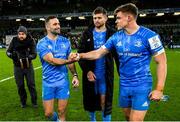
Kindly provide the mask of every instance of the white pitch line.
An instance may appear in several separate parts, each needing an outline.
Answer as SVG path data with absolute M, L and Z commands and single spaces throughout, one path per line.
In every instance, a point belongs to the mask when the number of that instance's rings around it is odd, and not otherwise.
M 36 70 L 42 67 L 43 66 L 40 66 L 35 68 L 33 69 Z
M 14 76 L 13 76 L 0 80 L 0 83 L 10 79 L 14 78 Z
M 10 77 L 0 80 L 0 83 L 8 80 L 14 78 L 14 76 L 10 76 Z M 35 70 L 39 69 L 43 66 L 40 66 L 35 68 L 33 69 Z

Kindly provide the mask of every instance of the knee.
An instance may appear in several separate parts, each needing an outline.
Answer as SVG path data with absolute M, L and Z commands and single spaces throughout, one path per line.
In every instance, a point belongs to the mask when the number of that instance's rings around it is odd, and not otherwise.
M 131 116 L 129 119 L 129 121 L 143 121 L 145 119 L 143 117 L 137 116 Z
M 35 84 L 32 82 L 28 82 L 27 84 L 28 88 L 35 89 Z
M 126 121 L 129 121 L 130 120 L 130 116 L 129 115 L 125 115 Z
M 58 113 L 60 116 L 65 114 L 65 110 L 66 112 L 65 108 L 58 108 Z

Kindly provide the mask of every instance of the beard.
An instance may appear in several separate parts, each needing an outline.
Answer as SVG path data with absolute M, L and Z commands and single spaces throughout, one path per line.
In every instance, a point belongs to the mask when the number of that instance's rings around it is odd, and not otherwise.
M 54 35 L 59 35 L 60 33 L 60 29 L 54 29 L 54 30 L 50 32 Z
M 117 27 L 117 30 L 119 30 L 123 29 L 123 27 Z
M 18 37 L 18 39 L 22 41 L 23 40 L 25 40 L 25 38 L 23 37 Z
M 95 22 L 95 27 L 98 28 L 100 28 L 104 26 L 104 24 L 96 23 Z

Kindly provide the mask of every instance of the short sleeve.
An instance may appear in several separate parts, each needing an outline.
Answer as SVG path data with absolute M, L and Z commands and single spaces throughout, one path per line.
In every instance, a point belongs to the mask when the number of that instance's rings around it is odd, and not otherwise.
M 48 45 L 42 42 L 41 42 L 37 44 L 37 53 L 39 54 L 40 58 L 42 58 L 47 54 L 51 52 L 51 51 L 52 50 L 48 49 L 52 47 L 48 47 Z
M 115 36 L 114 35 L 110 37 L 107 41 L 102 47 L 108 49 L 109 51 L 113 49 L 114 47 L 115 40 Z

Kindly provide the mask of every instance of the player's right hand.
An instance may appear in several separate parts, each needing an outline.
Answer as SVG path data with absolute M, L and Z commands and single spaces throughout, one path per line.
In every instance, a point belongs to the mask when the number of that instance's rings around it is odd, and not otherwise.
M 70 53 L 69 57 L 67 58 L 70 60 L 75 61 L 79 61 L 79 54 L 77 53 Z
M 92 82 L 95 82 L 96 78 L 95 74 L 91 71 L 90 70 L 87 74 L 87 79 Z
M 78 57 L 77 53 L 70 53 L 69 58 L 68 56 L 68 61 L 69 63 L 73 63 L 79 61 L 79 57 Z

